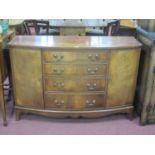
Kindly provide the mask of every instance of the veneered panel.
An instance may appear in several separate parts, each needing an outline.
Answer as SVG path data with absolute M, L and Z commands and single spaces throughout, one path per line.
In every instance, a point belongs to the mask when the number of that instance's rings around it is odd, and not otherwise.
M 135 87 L 137 75 L 137 66 L 138 68 L 140 50 L 138 49 L 133 49 L 129 50 L 112 50 L 111 52 L 111 56 L 109 70 L 109 81 L 107 93 L 107 104 L 106 102 L 107 107 L 121 106 L 126 105 L 132 105 L 133 103 L 133 98 L 135 91 Z
M 99 109 L 103 109 L 105 106 L 105 100 L 104 102 L 105 97 L 104 94 L 84 94 L 84 93 L 80 95 L 78 94 L 74 95 L 70 94 L 64 95 L 66 94 L 45 94 L 45 108 L 48 109 L 57 108 L 55 109 L 72 110 L 78 110 Z
M 83 92 L 88 91 L 94 92 L 97 91 L 105 91 L 105 80 L 100 78 L 101 79 L 93 79 L 89 78 L 85 79 L 80 78 L 78 79 L 71 79 L 67 80 L 69 79 L 58 78 L 54 78 L 50 79 L 51 78 L 46 78 L 45 81 L 45 91 L 61 91 L 65 92 L 69 91 L 71 92 L 76 91 L 80 92 L 79 91 Z
M 48 76 L 50 75 L 63 76 L 63 75 L 66 76 L 85 76 L 92 75 L 96 76 L 101 75 L 104 77 L 106 76 L 107 70 L 107 65 L 101 64 L 76 64 L 78 65 L 72 64 L 56 64 L 48 63 L 43 65 L 44 70 L 44 74 Z
M 69 51 L 65 50 L 64 51 L 62 50 L 44 50 L 43 55 L 43 60 L 47 62 L 59 63 L 68 62 L 77 63 L 75 62 L 80 62 L 87 63 L 85 62 L 92 63 L 106 63 L 109 55 L 108 54 L 108 50 L 94 50 L 90 49 L 92 50 L 67 50 Z
M 24 48 L 26 49 L 19 48 L 15 48 L 17 49 L 12 48 L 11 51 L 11 56 L 13 73 L 14 87 L 16 103 L 15 104 L 19 106 L 29 107 L 34 108 L 41 108 L 41 110 L 44 106 L 43 101 L 43 97 L 42 78 L 42 74 L 41 57 L 41 53 L 39 49 L 34 49 Z

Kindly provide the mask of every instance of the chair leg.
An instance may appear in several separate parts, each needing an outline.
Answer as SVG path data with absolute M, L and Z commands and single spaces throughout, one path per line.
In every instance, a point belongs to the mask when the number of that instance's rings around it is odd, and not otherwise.
M 9 82 L 10 88 L 8 96 L 9 99 L 12 100 L 13 106 L 14 107 L 15 106 L 15 102 L 13 88 L 13 84 L 12 77 L 12 73 L 10 70 L 9 75 Z M 11 114 L 13 115 L 14 111 L 14 108 L 12 108 Z
M 11 101 L 11 97 L 13 93 L 12 92 L 12 80 L 11 76 L 12 78 L 11 74 L 11 70 L 8 74 L 9 82 L 9 89 L 10 87 L 8 95 L 8 100 Z
M 3 125 L 6 126 L 7 126 L 6 114 L 6 110 L 4 98 L 4 93 L 3 88 L 4 87 L 0 86 L 0 102 L 2 111 L 3 121 Z
M 11 88 L 10 88 L 8 93 L 7 100 L 8 102 L 11 101 L 11 94 L 12 96 Z

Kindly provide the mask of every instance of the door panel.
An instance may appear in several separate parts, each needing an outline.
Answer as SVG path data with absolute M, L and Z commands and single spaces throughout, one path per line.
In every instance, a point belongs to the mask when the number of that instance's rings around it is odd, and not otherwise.
M 106 106 L 109 107 L 119 106 L 128 105 L 132 105 L 135 91 L 136 81 L 138 65 L 139 61 L 140 49 L 134 49 L 128 50 L 124 49 L 126 50 L 113 50 L 111 51 L 111 55 L 109 67 L 109 79 L 107 95 L 108 95 L 107 99 L 107 103 Z
M 13 72 L 13 76 L 14 90 L 16 102 L 15 104 L 19 106 L 29 107 L 34 108 L 41 108 L 41 110 L 44 106 L 43 101 L 43 94 L 42 89 L 43 91 L 42 84 L 42 73 L 41 58 L 41 54 L 40 50 L 35 49 L 19 48 L 12 48 L 11 51 L 11 60 Z

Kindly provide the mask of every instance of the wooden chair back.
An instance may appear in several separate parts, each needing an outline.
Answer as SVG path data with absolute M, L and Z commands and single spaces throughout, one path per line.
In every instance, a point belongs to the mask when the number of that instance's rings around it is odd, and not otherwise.
M 38 31 L 37 29 L 36 20 L 25 20 L 24 22 L 24 26 L 26 34 L 29 35 L 36 35 Z
M 107 36 L 111 36 L 116 35 L 119 29 L 120 25 L 120 21 L 118 20 L 108 23 L 107 27 L 105 29 L 105 35 Z
M 41 35 L 41 30 L 44 30 L 45 31 L 44 34 L 47 35 L 49 34 L 49 21 L 40 20 L 36 20 L 37 32 L 38 35 Z

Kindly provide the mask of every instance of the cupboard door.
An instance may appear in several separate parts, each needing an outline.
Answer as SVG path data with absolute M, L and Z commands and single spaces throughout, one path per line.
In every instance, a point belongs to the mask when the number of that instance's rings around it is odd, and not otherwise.
M 13 74 L 14 93 L 15 97 L 15 103 L 18 107 L 19 106 L 34 108 L 40 108 L 40 109 L 44 108 L 43 99 L 42 77 L 42 73 L 41 56 L 41 52 L 39 49 L 19 48 L 12 48 L 11 51 L 11 59 Z
M 135 91 L 137 75 L 138 65 L 139 61 L 140 49 L 128 49 L 130 50 L 124 49 L 121 50 L 112 50 L 111 52 L 111 56 L 109 66 L 109 80 L 107 94 L 107 107 L 123 106 L 128 105 L 133 105 L 133 100 Z

